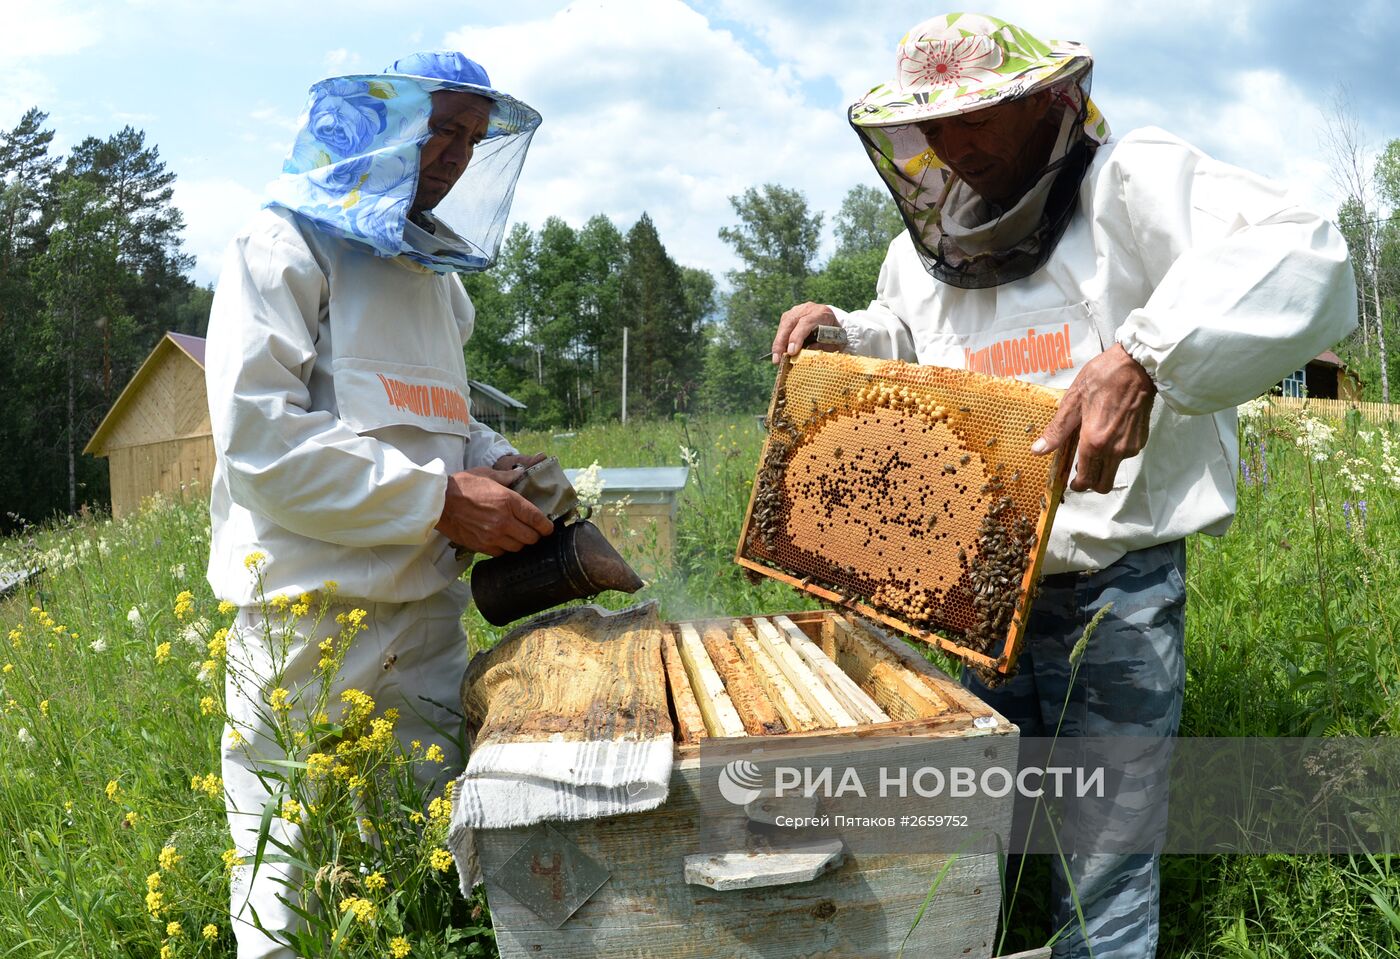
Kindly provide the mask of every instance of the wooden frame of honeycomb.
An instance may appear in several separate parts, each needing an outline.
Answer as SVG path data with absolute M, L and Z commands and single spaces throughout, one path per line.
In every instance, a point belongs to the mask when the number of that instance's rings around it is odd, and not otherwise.
M 782 364 L 769 408 L 768 431 L 735 559 L 739 564 L 950 651 L 994 683 L 1013 672 L 1056 507 L 1063 495 L 1071 454 L 1031 455 L 1028 448 L 1057 411 L 1061 391 L 967 371 L 805 350 Z

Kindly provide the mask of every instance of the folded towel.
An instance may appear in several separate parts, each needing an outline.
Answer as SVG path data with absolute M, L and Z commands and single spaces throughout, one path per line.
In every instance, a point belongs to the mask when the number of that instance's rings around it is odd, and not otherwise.
M 473 657 L 462 682 L 462 700 L 471 742 L 470 758 L 454 790 L 448 845 L 454 855 L 464 895 L 481 881 L 472 830 L 515 827 L 553 820 L 577 820 L 644 811 L 660 806 L 667 796 L 674 749 L 661 654 L 661 633 L 655 600 L 614 613 L 592 605 L 547 612 L 517 627 L 490 650 Z

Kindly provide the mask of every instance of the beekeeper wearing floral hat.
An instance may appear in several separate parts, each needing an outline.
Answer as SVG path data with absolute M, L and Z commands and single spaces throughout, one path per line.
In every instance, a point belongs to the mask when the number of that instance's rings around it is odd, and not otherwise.
M 285 932 L 295 927 L 299 885 L 312 879 L 275 860 L 298 845 L 297 816 L 274 808 L 266 847 L 257 841 L 266 806 L 275 802 L 281 760 L 302 759 L 274 741 L 273 724 L 288 718 L 304 724 L 322 682 L 334 682 L 329 699 L 338 714 L 343 689 L 372 698 L 377 715 L 397 713 L 393 734 L 432 760 L 418 766 L 448 782 L 461 766 L 453 708 L 469 651 L 459 620 L 469 597 L 458 548 L 497 556 L 538 540 L 553 526 L 533 505 L 507 488 L 514 467 L 535 463 L 472 417 L 463 347 L 473 331 L 474 309 L 457 274 L 486 268 L 495 259 L 521 165 L 540 117 L 531 107 L 493 88 L 484 68 L 458 52 L 407 56 L 380 74 L 337 77 L 314 84 L 294 144 L 264 208 L 227 249 L 213 304 L 205 360 L 216 464 L 212 485 L 210 581 L 216 596 L 240 608 L 228 642 L 223 776 L 233 843 L 232 910 L 240 957 L 293 957 Z M 333 680 L 322 675 L 323 640 L 358 629 Z M 322 601 L 331 603 L 315 627 Z
M 1341 234 L 1323 216 L 1290 202 L 1281 186 L 1211 158 L 1164 130 L 1144 127 L 1116 139 L 1089 96 L 1092 57 L 1079 43 L 1046 41 L 990 15 L 948 14 L 923 21 L 898 43 L 894 76 L 849 107 L 849 120 L 908 227 L 891 243 L 869 308 L 851 312 L 809 302 L 784 313 L 773 346 L 773 359 L 798 350 L 818 324 L 844 327 L 851 352 L 985 372 L 1067 390 L 1058 414 L 1040 437 L 1026 437 L 1036 453 L 1066 448 L 1077 456 L 1069 491 L 1057 514 L 1017 676 L 991 690 L 970 674 L 966 684 L 1030 735 L 1171 737 L 1178 729 L 1184 684 L 1185 535 L 1225 532 L 1235 511 L 1236 405 L 1256 396 L 1348 333 L 1356 325 L 1353 276 Z M 1158 875 L 1155 855 L 1070 855 L 1068 879 L 1056 868 L 1057 957 L 1151 957 L 1157 949 Z M 1073 667 L 1070 655 L 1089 617 L 1111 602 L 1112 608 Z

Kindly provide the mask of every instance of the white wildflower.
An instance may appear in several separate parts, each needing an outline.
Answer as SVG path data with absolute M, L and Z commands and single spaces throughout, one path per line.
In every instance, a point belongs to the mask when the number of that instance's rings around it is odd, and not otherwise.
M 184 581 L 186 574 L 186 566 L 182 563 L 169 566 L 169 572 L 172 577 L 178 581 Z
M 581 506 L 591 509 L 596 508 L 601 502 L 605 481 L 601 478 L 599 462 L 595 460 L 590 466 L 576 474 L 573 484 Z
M 200 668 L 196 678 L 199 683 L 208 682 L 213 678 L 214 668 L 212 661 L 205 661 Z
M 1299 431 L 1295 439 L 1295 444 L 1316 462 L 1323 462 L 1328 458 L 1331 444 L 1335 438 L 1336 430 L 1333 426 L 1305 414 L 1298 418 L 1297 423 Z
M 105 639 L 100 638 L 90 643 L 89 646 L 92 652 L 97 653 L 102 653 L 108 648 Z
M 688 467 L 695 468 L 698 464 L 699 459 L 698 454 L 694 449 L 681 445 L 680 448 L 680 455 L 682 460 Z
M 23 745 L 27 747 L 33 747 L 35 744 L 35 739 L 26 727 L 20 727 L 16 735 L 17 740 Z
M 187 643 L 193 646 L 201 646 L 205 644 L 206 638 L 210 633 L 210 623 L 205 617 L 198 620 L 186 626 L 182 632 L 182 639 Z
M 105 557 L 109 555 L 111 550 L 110 544 L 105 537 L 98 538 L 97 549 L 100 556 Z
M 143 619 L 140 611 L 138 607 L 133 606 L 127 613 L 127 619 L 130 625 L 134 628 L 138 628 L 142 625 Z

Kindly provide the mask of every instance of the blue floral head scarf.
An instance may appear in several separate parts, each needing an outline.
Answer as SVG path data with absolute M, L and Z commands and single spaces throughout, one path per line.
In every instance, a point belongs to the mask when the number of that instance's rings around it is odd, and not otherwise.
M 491 87 L 485 68 L 459 53 L 420 53 L 398 60 L 381 74 L 334 77 L 315 84 L 281 176 L 270 185 L 267 206 L 281 206 L 296 212 L 325 232 L 364 244 L 383 257 L 404 257 L 435 272 L 477 271 L 489 267 L 497 255 L 519 173 L 540 115 L 531 107 Z M 441 90 L 475 94 L 493 101 L 486 135 L 459 181 L 425 219 L 427 230 L 407 219 L 418 185 L 420 152 L 430 137 L 431 93 Z

